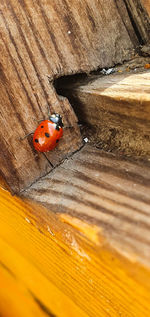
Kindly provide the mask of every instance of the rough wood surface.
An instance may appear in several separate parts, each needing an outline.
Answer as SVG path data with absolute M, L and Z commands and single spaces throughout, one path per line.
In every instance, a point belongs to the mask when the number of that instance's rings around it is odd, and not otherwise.
M 142 3 L 149 16 L 150 16 L 150 4 L 149 0 L 142 0 Z
M 128 58 L 132 55 L 132 51 L 139 43 L 130 21 L 125 5 L 122 10 L 126 19 L 122 21 L 122 16 L 114 0 L 105 1 L 101 0 L 71 1 L 65 0 L 49 1 L 51 0 L 32 1 L 28 0 L 20 1 L 5 0 L 0 3 L 0 30 L 1 34 L 0 45 L 1 55 L 0 78 L 0 97 L 1 101 L 0 122 L 0 144 L 1 150 L 0 161 L 1 171 L 9 184 L 12 190 L 16 192 L 29 185 L 37 179 L 48 172 L 51 168 L 49 161 L 56 165 L 70 152 L 72 152 L 79 148 L 81 144 L 80 134 L 76 122 L 76 118 L 67 101 L 59 98 L 54 89 L 51 81 L 55 78 L 65 74 L 70 74 L 78 72 L 88 72 L 99 67 L 104 67 L 119 63 Z M 19 138 L 34 130 L 37 124 L 36 120 L 47 117 L 47 103 L 52 111 L 59 112 L 63 116 L 65 124 L 72 127 L 72 129 L 67 129 L 58 151 L 54 151 L 44 156 L 35 152 L 32 145 L 30 138 L 21 142 Z
M 150 43 L 150 4 L 149 0 L 124 0 L 124 2 L 128 11 L 129 15 L 133 25 L 134 25 L 134 29 L 138 38 L 142 45 L 143 44 Z
M 99 211 L 99 226 L 93 225 L 79 219 L 78 205 L 74 213 L 75 217 L 64 214 L 66 208 L 64 203 L 63 213 L 57 216 L 49 210 L 34 203 L 29 200 L 23 200 L 13 196 L 7 191 L 0 188 L 0 303 L 0 313 L 3 317 L 30 316 L 37 316 L 42 317 L 47 316 L 68 317 L 85 316 L 100 317 L 150 317 L 150 311 L 149 305 L 150 299 L 150 271 L 140 265 L 137 256 L 136 243 L 131 246 L 131 253 L 125 252 L 127 244 L 130 245 L 131 239 L 128 233 L 125 239 L 124 231 L 132 233 L 133 243 L 140 235 L 140 240 L 146 224 L 148 227 L 149 221 L 145 207 L 141 207 L 146 201 L 146 190 L 140 192 L 142 180 L 146 178 L 140 167 L 136 172 L 136 177 L 131 172 L 135 170 L 135 165 L 130 164 L 130 173 L 126 177 L 115 176 L 106 171 L 106 163 L 108 167 L 108 157 L 105 158 L 105 173 L 98 169 L 95 162 L 95 169 L 87 168 L 86 159 L 89 154 L 85 151 L 81 161 L 85 166 L 85 174 L 81 174 L 79 162 L 75 161 L 80 171 L 67 169 L 64 174 L 60 173 L 53 182 L 57 187 L 58 193 L 60 189 L 60 183 L 65 174 L 65 180 L 69 186 L 65 187 L 67 194 L 71 192 L 71 187 L 77 195 L 77 185 L 79 186 L 80 198 L 84 202 L 79 204 L 82 212 L 90 208 L 92 219 Z M 125 253 L 125 257 L 110 247 L 111 239 L 106 237 L 106 231 L 113 231 L 109 225 L 113 217 L 110 213 L 108 218 L 103 207 L 104 203 L 111 204 L 115 211 L 114 222 L 118 223 L 118 241 L 122 240 L 122 249 L 121 253 Z M 98 211 L 96 206 L 87 205 L 92 195 L 85 189 L 88 185 L 93 197 L 100 196 L 101 206 Z M 43 194 L 46 199 L 50 196 L 52 201 L 56 196 L 53 188 L 53 196 L 48 187 L 46 196 L 46 189 Z M 127 220 L 123 223 L 120 219 L 122 215 L 131 218 L 132 224 Z M 117 161 L 115 175 L 119 164 L 119 173 L 121 176 L 120 163 L 126 166 L 126 162 Z M 79 179 L 78 185 L 67 178 L 67 173 L 74 176 L 72 181 Z M 61 200 L 67 199 L 72 210 L 72 199 L 65 195 Z M 146 243 L 142 240 L 141 249 L 137 251 L 142 255 Z M 131 177 L 136 178 L 136 186 L 135 187 Z M 106 216 L 108 225 L 104 225 L 104 216 Z M 107 195 L 109 191 L 111 197 L 109 201 Z M 145 238 L 149 239 L 149 232 Z M 142 216 L 145 222 L 140 221 Z M 92 181 L 95 181 L 92 189 Z M 113 184 L 109 183 L 112 178 Z M 144 209 L 145 215 L 141 214 Z M 91 153 L 90 158 L 95 154 Z M 101 174 L 101 179 L 97 173 Z M 82 186 L 85 190 L 83 194 Z
M 150 158 L 150 70 L 137 72 L 135 59 L 134 63 L 130 64 L 126 67 L 128 71 L 107 76 L 100 76 L 90 77 L 86 80 L 77 82 L 77 83 L 64 85 L 63 92 L 71 101 L 77 114 L 81 121 L 92 127 L 92 130 L 89 134 L 90 141 L 95 143 L 100 148 L 106 149 L 110 151 L 118 152 L 122 152 L 127 155 L 134 157 L 138 157 L 146 159 L 146 160 Z M 135 71 L 129 72 L 129 70 L 134 64 Z
M 32 186 L 31 188 L 24 192 L 24 196 L 45 206 L 56 213 L 65 213 L 68 215 L 74 216 L 99 226 L 100 229 L 109 240 L 110 244 L 121 253 L 149 266 L 150 260 L 150 239 L 149 235 L 150 223 L 150 166 L 137 162 L 129 162 L 111 154 L 107 154 L 99 150 L 93 148 L 89 146 L 85 146 L 79 153 L 74 154 L 73 158 L 64 162 L 61 166 L 44 178 Z

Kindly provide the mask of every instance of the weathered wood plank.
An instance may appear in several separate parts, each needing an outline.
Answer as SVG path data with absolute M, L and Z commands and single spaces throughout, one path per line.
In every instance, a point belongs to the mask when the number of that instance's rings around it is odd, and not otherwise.
M 150 158 L 150 75 L 150 71 L 132 72 L 126 72 L 124 73 L 118 73 L 108 76 L 100 76 L 90 77 L 86 80 L 78 82 L 72 85 L 64 84 L 63 91 L 70 100 L 80 120 L 93 128 L 89 135 L 90 141 L 95 143 L 100 148 L 116 152 L 122 152 L 127 155 L 134 157 L 138 157 L 146 159 Z M 136 69 L 136 59 L 134 63 Z M 130 64 L 128 68 L 129 71 Z
M 129 162 L 111 154 L 107 154 L 99 150 L 93 148 L 89 146 L 85 146 L 79 153 L 74 154 L 73 158 L 64 162 L 61 166 L 44 178 L 35 184 L 28 190 L 24 192 L 24 196 L 40 203 L 56 213 L 65 213 L 98 225 L 105 234 L 114 248 L 119 249 L 119 253 L 126 253 L 129 257 L 133 254 L 138 261 L 149 265 L 150 257 L 150 241 L 149 237 L 150 219 L 150 167 L 146 166 L 138 162 Z
M 126 6 L 129 13 L 130 18 L 134 26 L 134 29 L 141 44 L 146 44 L 150 42 L 150 7 L 149 0 L 124 0 L 124 2 Z
M 62 75 L 80 72 L 88 72 L 99 67 L 109 66 L 128 58 L 133 54 L 133 50 L 139 43 L 132 26 L 125 7 L 121 10 L 126 14 L 126 24 L 131 26 L 129 33 L 114 0 L 105 1 L 101 0 L 97 2 L 96 0 L 76 1 L 71 2 L 67 0 L 55 1 L 46 0 L 38 1 L 33 1 L 27 0 L 21 1 L 3 0 L 0 5 L 0 11 L 1 17 L 0 24 L 1 40 L 0 38 L 1 60 L 0 83 L 1 112 L 0 115 L 0 139 L 2 151 L 0 158 L 1 171 L 9 184 L 12 190 L 16 192 L 24 188 L 46 173 L 51 169 L 47 159 L 56 165 L 70 152 L 77 150 L 81 144 L 79 129 L 76 123 L 77 119 L 67 101 L 59 98 L 54 89 L 52 83 L 53 79 Z M 64 137 L 58 150 L 52 152 L 44 157 L 34 151 L 30 138 L 23 141 L 19 141 L 19 137 L 33 131 L 36 126 L 35 120 L 47 117 L 47 103 L 52 111 L 58 112 L 62 115 L 66 125 L 71 125 L 72 129 L 66 129 Z

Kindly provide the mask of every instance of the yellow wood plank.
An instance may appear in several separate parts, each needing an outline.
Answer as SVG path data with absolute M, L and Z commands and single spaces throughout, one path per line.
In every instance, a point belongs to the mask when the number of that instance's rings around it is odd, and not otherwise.
M 0 188 L 0 260 L 3 266 L 0 269 L 3 273 L 0 282 L 3 289 L 7 284 L 7 291 L 0 293 L 0 301 L 4 298 L 7 305 L 11 302 L 13 307 L 13 311 L 16 312 L 16 317 L 21 316 L 22 308 L 27 309 L 28 316 L 34 316 L 34 311 L 36 311 L 35 316 L 50 315 L 49 311 L 56 316 L 104 316 L 122 316 L 148 317 L 150 313 L 149 303 L 150 299 L 150 271 L 136 263 L 133 255 L 132 261 L 121 256 L 109 247 L 108 243 L 103 236 L 96 243 L 85 234 L 85 228 L 81 230 L 74 229 L 74 221 L 68 220 L 61 220 L 49 211 L 34 204 L 24 201 L 16 197 L 12 197 L 8 191 Z M 2 307 L 6 317 L 10 314 Z M 18 304 L 16 298 L 18 293 L 20 294 Z
M 4 285 L 0 289 L 0 301 L 5 303 L 5 305 L 0 305 L 0 313 L 4 314 L 1 316 L 12 316 L 16 317 L 33 316 L 43 316 L 47 315 L 52 316 L 69 316 L 74 317 L 79 315 L 84 317 L 88 316 L 79 308 L 60 290 L 46 277 L 46 273 L 41 273 L 42 269 L 37 269 L 35 264 L 28 260 L 12 247 L 5 242 L 4 240 L 0 239 L 0 286 Z M 10 311 L 10 305 L 11 305 L 13 311 L 14 312 Z M 57 279 L 56 284 L 57 286 Z

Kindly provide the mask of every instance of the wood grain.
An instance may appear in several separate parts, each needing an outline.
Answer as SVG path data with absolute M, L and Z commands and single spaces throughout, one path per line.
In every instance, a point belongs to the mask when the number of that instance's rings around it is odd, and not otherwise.
M 141 218 L 143 210 L 145 214 L 144 219 L 148 226 L 149 222 L 145 206 L 146 206 L 146 186 L 142 193 L 140 182 L 142 173 L 145 184 L 148 177 L 143 171 L 143 167 L 123 161 L 116 162 L 116 171 L 118 176 L 114 177 L 112 172 L 108 172 L 109 163 L 115 162 L 115 158 L 96 154 L 101 168 L 98 171 L 96 157 L 95 157 L 95 168 L 87 167 L 86 159 L 95 156 L 93 150 L 88 148 L 84 150 L 80 159 L 86 168 L 84 176 L 80 171 L 79 158 L 76 154 L 75 167 L 71 170 L 66 161 L 67 169 L 64 173 L 59 170 L 59 179 L 55 174 L 55 180 L 48 180 L 51 186 L 57 185 L 58 194 L 63 175 L 70 175 L 70 181 L 67 177 L 63 186 L 68 194 L 77 197 L 77 178 L 79 187 L 78 196 L 83 202 L 80 206 L 82 217 L 79 213 L 78 206 L 74 212 L 74 217 L 68 215 L 68 210 L 64 203 L 66 196 L 65 192 L 61 198 L 63 209 L 58 216 L 51 212 L 56 207 L 51 205 L 51 209 L 47 209 L 32 201 L 28 198 L 23 200 L 15 196 L 11 196 L 7 190 L 0 189 L 0 302 L 0 314 L 4 317 L 15 316 L 49 316 L 68 317 L 72 316 L 113 317 L 131 317 L 136 316 L 149 317 L 150 285 L 149 254 L 143 256 L 146 243 L 142 243 L 141 248 L 137 250 L 138 241 L 137 234 L 141 239 L 143 235 Z M 122 247 L 116 251 L 117 245 L 114 241 L 114 231 L 110 230 L 111 214 L 107 217 L 106 211 L 102 208 L 105 202 L 108 210 L 108 192 L 115 215 L 113 223 L 116 227 L 117 240 Z M 50 198 L 52 203 L 57 199 L 52 186 L 53 195 L 47 187 L 47 196 L 43 188 L 42 197 Z M 100 210 L 90 206 L 91 196 L 95 197 L 99 196 Z M 119 175 L 123 173 L 123 166 L 130 169 L 126 177 L 121 176 L 122 182 Z M 83 212 L 90 210 L 91 214 L 87 219 L 88 223 L 83 218 Z M 93 224 L 95 216 L 99 213 L 99 222 L 97 226 Z M 130 223 L 126 220 L 121 221 L 121 215 L 131 218 Z M 73 198 L 67 198 L 71 209 L 73 210 L 72 203 Z M 141 266 L 140 262 L 145 262 L 148 268 Z M 92 188 L 91 174 L 93 174 L 94 187 Z M 132 247 L 129 232 L 132 233 Z M 132 176 L 136 182 L 136 187 L 132 181 Z M 105 161 L 105 173 L 102 171 Z M 136 167 L 137 176 L 133 175 Z M 104 216 L 106 221 L 108 225 L 104 225 Z M 140 208 L 141 212 L 136 209 Z M 112 248 L 113 243 L 115 248 Z
M 20 0 L 4 0 L 0 5 L 0 30 L 1 34 L 0 45 L 1 55 L 0 78 L 0 95 L 1 101 L 0 124 L 0 142 L 1 150 L 0 160 L 1 172 L 10 186 L 12 191 L 16 192 L 28 186 L 39 178 L 47 173 L 51 168 L 49 161 L 55 166 L 69 153 L 73 152 L 81 146 L 81 139 L 77 123 L 77 119 L 72 109 L 66 99 L 59 97 L 56 93 L 52 83 L 53 79 L 60 76 L 80 72 L 88 72 L 99 67 L 104 67 L 119 63 L 128 58 L 133 54 L 133 50 L 139 43 L 135 34 L 125 7 L 121 11 L 125 13 L 126 19 L 126 25 L 114 0 L 110 0 L 106 2 L 102 0 L 87 1 L 75 1 L 59 0 L 55 1 L 45 0 L 40 1 Z M 44 156 L 34 151 L 31 138 L 26 139 L 22 142 L 18 139 L 29 133 L 34 131 L 37 125 L 36 121 L 47 117 L 47 103 L 51 112 L 59 112 L 63 117 L 65 125 L 73 127 L 70 129 L 66 129 L 63 139 L 58 150 L 52 152 Z M 130 33 L 126 27 L 129 23 Z
M 70 100 L 81 122 L 85 123 L 93 129 L 89 134 L 89 139 L 98 147 L 112 152 L 123 153 L 126 155 L 138 158 L 142 158 L 148 160 L 150 156 L 150 93 L 150 71 L 137 71 L 136 66 L 137 65 L 136 59 L 132 64 L 136 70 L 130 71 L 131 64 L 129 63 L 126 67 L 127 71 L 122 73 L 118 73 L 108 76 L 100 76 L 88 77 L 87 80 L 77 82 L 69 85 L 64 83 L 63 90 L 66 95 Z
M 57 287 L 57 280 L 56 285 L 50 281 L 52 280 L 46 277 L 47 273 L 41 272 L 41 269 L 36 267 L 37 265 L 33 264 L 27 257 L 26 259 L 26 254 L 22 254 L 17 250 L 15 246 L 13 247 L 2 238 L 0 238 L 0 249 L 1 253 L 0 262 L 0 284 L 1 282 L 0 297 L 1 303 L 0 308 L 0 312 L 1 316 L 6 317 L 24 317 L 28 316 L 32 317 L 43 317 L 48 316 L 52 317 L 61 316 L 67 317 L 71 316 L 73 317 L 80 316 L 84 317 L 88 316 L 84 311 L 77 306 L 66 294 Z M 14 210 L 17 210 L 16 206 Z
M 150 43 L 150 7 L 149 0 L 124 0 L 124 2 L 126 6 L 131 20 L 134 26 L 134 29 L 138 38 L 141 43 L 141 44 L 145 44 Z
M 142 0 L 142 3 L 150 18 L 150 2 L 147 0 Z
M 115 156 L 93 148 L 89 146 L 85 146 L 80 152 L 75 154 L 72 159 L 66 161 L 54 171 L 44 178 L 35 184 L 28 190 L 24 192 L 24 196 L 45 206 L 56 213 L 65 213 L 68 215 L 74 216 L 94 224 L 98 225 L 109 239 L 110 243 L 121 253 L 126 253 L 141 262 L 149 266 L 150 256 L 150 241 L 149 237 L 150 217 L 150 166 L 144 166 L 143 163 L 135 162 L 130 162 Z

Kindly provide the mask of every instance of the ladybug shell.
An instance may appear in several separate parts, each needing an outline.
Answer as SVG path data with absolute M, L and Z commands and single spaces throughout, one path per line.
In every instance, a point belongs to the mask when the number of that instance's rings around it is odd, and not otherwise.
M 49 120 L 45 120 L 43 121 L 42 121 L 35 131 L 33 137 L 33 142 L 34 148 L 38 151 L 43 152 L 47 152 L 54 149 L 57 145 L 59 143 L 59 139 L 62 137 L 63 133 L 63 128 L 57 125 L 53 122 Z

